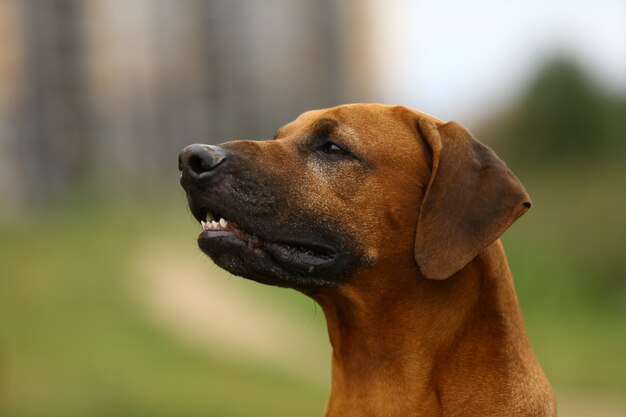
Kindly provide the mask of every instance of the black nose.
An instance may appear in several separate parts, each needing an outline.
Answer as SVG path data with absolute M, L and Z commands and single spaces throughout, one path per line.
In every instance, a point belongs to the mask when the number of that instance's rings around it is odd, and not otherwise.
M 184 148 L 179 155 L 179 170 L 184 174 L 197 179 L 210 175 L 211 172 L 226 159 L 225 150 L 217 146 L 198 144 L 193 144 Z

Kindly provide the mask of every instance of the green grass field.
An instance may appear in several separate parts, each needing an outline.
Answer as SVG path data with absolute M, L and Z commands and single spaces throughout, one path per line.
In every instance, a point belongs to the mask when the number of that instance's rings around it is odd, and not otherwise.
M 128 201 L 80 198 L 0 226 L 0 415 L 20 417 L 115 416 L 322 416 L 329 383 L 316 383 L 264 361 L 257 362 L 206 346 L 194 349 L 148 318 L 127 284 L 135 279 L 132 265 L 138 252 L 155 240 L 164 241 L 183 253 L 197 253 L 194 240 L 199 228 L 185 210 L 184 201 Z M 626 279 L 622 256 L 626 231 L 623 171 L 608 169 L 604 172 L 581 172 L 578 177 L 523 178 L 535 203 L 530 212 L 508 231 L 504 239 L 531 341 L 545 370 L 563 401 L 606 398 L 615 414 L 626 396 Z M 251 282 L 236 286 L 268 306 L 278 305 L 305 328 L 310 327 L 321 348 L 327 349 L 322 313 L 309 299 L 293 291 L 268 288 Z M 208 279 L 230 280 L 202 259 Z M 329 367 L 329 359 L 319 367 Z
M 181 345 L 147 321 L 129 296 L 127 281 L 132 280 L 130 265 L 135 249 L 147 239 L 162 234 L 175 241 L 182 242 L 181 235 L 185 232 L 190 250 L 195 250 L 193 239 L 197 229 L 180 206 L 172 211 L 172 205 L 158 213 L 151 211 L 148 216 L 136 207 L 104 207 L 90 204 L 67 207 L 56 213 L 38 216 L 36 220 L 2 229 L 0 243 L 0 373 L 0 404 L 9 416 L 194 416 L 199 415 L 240 416 L 267 416 L 320 415 L 326 394 L 324 390 L 262 366 L 241 365 L 238 361 L 226 360 L 210 352 L 199 354 Z

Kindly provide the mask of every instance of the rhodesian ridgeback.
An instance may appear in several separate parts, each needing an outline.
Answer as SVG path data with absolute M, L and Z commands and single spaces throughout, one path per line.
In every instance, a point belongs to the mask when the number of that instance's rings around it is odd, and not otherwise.
M 190 145 L 179 155 L 182 182 L 192 214 L 202 223 L 199 246 L 215 263 L 233 274 L 266 284 L 294 288 L 313 298 L 324 310 L 332 349 L 332 386 L 326 416 L 439 416 L 556 416 L 556 399 L 529 344 L 500 236 L 531 204 L 523 185 L 491 149 L 480 143 L 463 127 L 405 107 L 374 104 L 355 104 L 307 112 L 277 131 L 272 141 L 231 141 L 218 146 Z

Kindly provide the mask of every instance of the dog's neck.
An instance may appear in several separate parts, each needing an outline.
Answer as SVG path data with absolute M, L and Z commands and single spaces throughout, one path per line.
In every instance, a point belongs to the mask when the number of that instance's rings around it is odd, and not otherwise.
M 468 396 L 492 395 L 502 391 L 510 377 L 506 372 L 511 361 L 522 362 L 535 360 L 527 341 L 510 273 L 501 244 L 498 240 L 452 278 L 442 281 L 433 281 L 422 278 L 413 265 L 407 265 L 401 276 L 383 276 L 379 270 L 368 277 L 360 276 L 358 288 L 345 284 L 339 292 L 321 294 L 315 297 L 325 312 L 333 352 L 332 365 L 332 389 L 327 416 L 375 415 L 380 416 L 442 416 L 464 411 L 467 416 L 467 407 L 481 399 Z M 397 263 L 392 270 L 397 274 L 399 270 Z

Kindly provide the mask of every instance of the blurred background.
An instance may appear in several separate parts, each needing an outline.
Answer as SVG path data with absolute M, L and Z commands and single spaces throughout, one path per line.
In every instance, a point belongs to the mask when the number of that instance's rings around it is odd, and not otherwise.
M 267 287 L 228 276 L 202 256 L 194 243 L 199 227 L 188 212 L 178 183 L 177 154 L 182 147 L 193 142 L 216 143 L 237 138 L 270 138 L 276 129 L 306 110 L 351 102 L 378 102 L 407 105 L 464 125 L 505 159 L 526 185 L 534 207 L 506 233 L 504 239 L 531 342 L 558 395 L 561 416 L 626 416 L 626 70 L 626 4 L 621 0 L 576 1 L 332 0 L 47 0 L 0 0 L 0 416 L 322 416 L 329 389 L 330 355 L 323 315 L 311 300 L 293 291 Z

